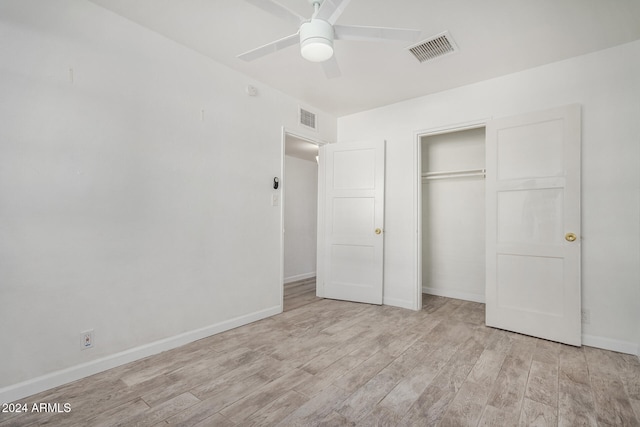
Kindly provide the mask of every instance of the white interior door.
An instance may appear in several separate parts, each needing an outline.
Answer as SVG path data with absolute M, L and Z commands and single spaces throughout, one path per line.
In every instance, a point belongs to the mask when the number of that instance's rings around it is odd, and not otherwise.
M 486 325 L 573 345 L 581 345 L 580 221 L 580 106 L 570 106 L 491 121 L 487 126 L 486 164 L 487 168 L 486 183 L 487 234 L 486 239 Z
M 383 285 L 384 219 L 384 182 L 385 148 L 384 140 L 379 142 L 329 144 L 320 149 L 321 174 L 320 197 L 320 209 L 323 213 L 322 225 L 319 229 L 318 287 L 323 297 L 328 298 L 376 304 L 382 304 Z

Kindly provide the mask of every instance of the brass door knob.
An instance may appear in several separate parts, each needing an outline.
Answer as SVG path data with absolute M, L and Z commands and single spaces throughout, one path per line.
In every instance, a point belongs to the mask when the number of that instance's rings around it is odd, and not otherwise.
M 574 242 L 577 238 L 576 234 L 572 233 L 566 233 L 565 236 L 565 240 L 569 242 Z
M 376 228 L 375 230 L 375 234 L 377 234 L 378 235 L 382 233 L 382 230 L 380 228 Z

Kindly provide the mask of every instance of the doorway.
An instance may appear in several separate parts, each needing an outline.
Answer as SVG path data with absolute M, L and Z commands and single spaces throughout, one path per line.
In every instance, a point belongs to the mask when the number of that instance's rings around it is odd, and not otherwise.
M 316 262 L 317 244 L 318 154 L 319 142 L 285 132 L 284 137 L 283 179 L 282 192 L 283 216 L 283 310 L 285 311 L 305 305 L 316 300 Z
M 418 165 L 419 175 L 418 198 L 418 263 L 419 309 L 422 305 L 422 295 L 432 295 L 485 303 L 485 190 L 484 186 L 485 166 L 485 131 L 484 122 L 466 127 L 427 132 L 418 135 Z

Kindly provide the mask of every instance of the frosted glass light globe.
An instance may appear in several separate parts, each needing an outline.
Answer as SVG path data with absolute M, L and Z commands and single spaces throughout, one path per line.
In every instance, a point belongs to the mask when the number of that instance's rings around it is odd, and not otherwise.
M 312 19 L 311 21 L 303 24 L 300 28 L 300 39 L 301 55 L 306 59 L 312 62 L 322 62 L 330 59 L 333 55 L 333 47 L 334 31 L 332 26 L 328 22 L 318 19 Z

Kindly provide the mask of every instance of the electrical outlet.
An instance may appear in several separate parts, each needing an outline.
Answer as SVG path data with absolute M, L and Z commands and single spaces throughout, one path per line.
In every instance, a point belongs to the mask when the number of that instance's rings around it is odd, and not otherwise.
M 588 309 L 582 309 L 581 312 L 581 320 L 583 324 L 590 324 L 591 317 L 590 310 Z
M 92 330 L 88 330 L 81 333 L 81 349 L 83 350 L 91 348 L 93 348 L 95 343 L 94 338 L 94 331 Z

